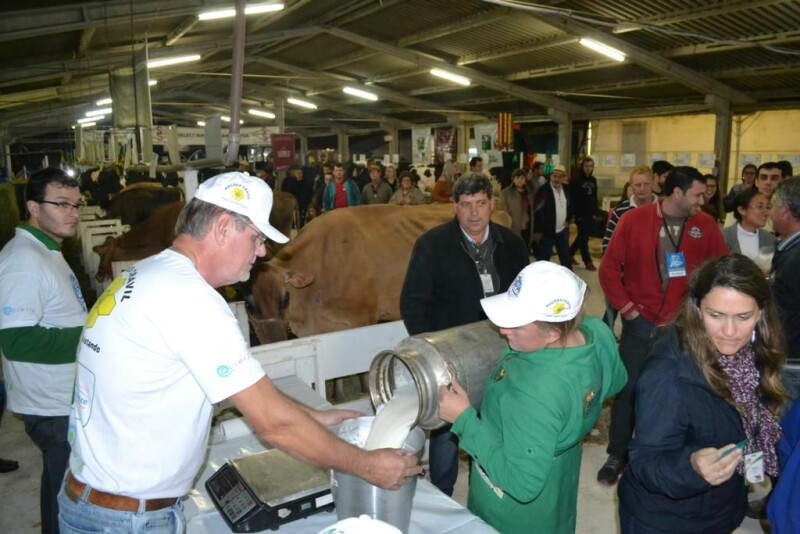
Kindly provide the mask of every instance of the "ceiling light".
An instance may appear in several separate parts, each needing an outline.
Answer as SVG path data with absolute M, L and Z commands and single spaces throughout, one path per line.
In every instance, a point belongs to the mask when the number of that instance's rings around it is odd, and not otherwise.
M 625 60 L 626 55 L 621 51 L 591 39 L 581 38 L 579 41 L 580 44 L 616 61 L 621 62 Z
M 203 121 L 197 121 L 197 125 L 202 127 L 206 126 L 206 123 Z
M 245 15 L 259 14 L 278 11 L 284 9 L 284 3 L 267 3 L 265 4 L 250 5 L 245 7 Z M 202 21 L 207 20 L 211 20 L 234 17 L 236 13 L 234 8 L 227 8 L 229 9 L 224 9 L 205 12 L 198 15 L 198 19 Z
M 438 68 L 434 68 L 429 71 L 433 75 L 453 82 L 461 85 L 468 86 L 471 84 L 471 81 L 466 77 L 451 73 L 447 71 Z
M 376 101 L 378 100 L 378 96 L 376 94 L 358 89 L 354 88 L 348 86 L 343 88 L 343 92 L 350 95 L 359 97 L 367 100 Z
M 77 120 L 77 123 L 81 124 L 85 123 L 104 119 L 105 118 L 104 114 L 99 116 L 93 116 L 89 117 L 81 118 Z
M 85 115 L 87 117 L 96 117 L 100 115 L 104 115 L 108 114 L 112 112 L 112 108 L 108 107 L 110 108 L 103 108 L 86 112 Z
M 152 87 L 153 86 L 154 86 L 159 82 L 156 80 L 152 80 L 152 79 L 148 81 L 148 85 Z
M 112 103 L 112 98 L 106 98 L 96 101 L 96 105 L 99 106 L 107 105 Z
M 297 106 L 309 109 L 314 110 L 318 109 L 317 105 L 310 102 L 299 99 L 293 98 L 287 98 L 287 102 Z
M 96 124 L 96 122 L 88 122 L 80 124 L 81 127 L 84 128 L 97 125 Z
M 196 61 L 201 59 L 201 54 L 192 54 L 190 55 L 169 57 L 148 61 L 147 65 L 149 69 L 170 65 L 189 62 Z
M 276 118 L 275 114 L 268 112 L 255 109 L 250 109 L 249 108 L 248 113 L 252 115 L 270 119 L 274 119 Z
M 231 121 L 230 117 L 226 116 L 221 116 L 221 120 L 225 122 L 231 122 Z M 239 124 L 243 124 L 243 120 L 239 119 Z

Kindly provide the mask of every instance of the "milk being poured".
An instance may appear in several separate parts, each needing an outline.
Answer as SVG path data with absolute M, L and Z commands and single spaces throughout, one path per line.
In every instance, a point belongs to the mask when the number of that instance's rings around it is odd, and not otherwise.
M 402 386 L 395 391 L 393 396 L 376 415 L 364 448 L 369 451 L 382 448 L 402 448 L 418 416 L 419 408 L 419 399 L 415 385 L 411 384 Z

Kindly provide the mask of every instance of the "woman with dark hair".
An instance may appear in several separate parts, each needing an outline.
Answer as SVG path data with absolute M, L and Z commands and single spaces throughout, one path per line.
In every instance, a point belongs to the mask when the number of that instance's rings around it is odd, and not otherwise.
M 771 261 L 771 254 L 765 254 L 760 251 L 766 249 L 774 253 L 776 238 L 770 233 L 763 229 L 768 219 L 770 206 L 768 199 L 755 188 L 751 188 L 743 191 L 735 197 L 733 214 L 737 223 L 723 229 L 722 233 L 726 244 L 732 253 L 740 253 L 755 261 L 762 269 L 769 268 L 770 262 L 758 256 L 768 256 Z
M 512 174 L 512 183 L 501 191 L 500 196 L 504 208 L 512 219 L 512 230 L 519 234 L 528 247 L 531 243 L 531 230 L 533 222 L 533 215 L 534 197 L 533 192 L 527 184 L 526 173 L 521 169 L 517 169 Z
M 721 213 L 717 178 L 710 174 L 704 175 L 706 186 L 706 190 L 704 194 L 704 203 L 702 206 L 702 210 L 711 216 L 715 221 L 719 222 L 721 220 L 720 211 Z
M 619 484 L 619 509 L 622 534 L 731 533 L 745 517 L 748 491 L 745 480 L 753 484 L 778 473 L 776 446 L 782 435 L 776 418 L 786 396 L 780 379 L 785 353 L 784 339 L 769 282 L 755 263 L 739 254 L 711 260 L 693 274 L 681 310 L 674 324 L 655 342 L 636 388 L 636 433 L 630 447 L 630 463 Z

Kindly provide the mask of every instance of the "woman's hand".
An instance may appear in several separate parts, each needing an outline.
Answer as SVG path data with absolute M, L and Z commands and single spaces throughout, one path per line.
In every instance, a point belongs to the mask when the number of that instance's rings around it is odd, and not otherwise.
M 467 393 L 453 376 L 450 386 L 443 386 L 439 388 L 439 418 L 449 423 L 453 423 L 462 412 L 470 406 L 470 402 Z
M 728 481 L 733 474 L 739 462 L 742 458 L 742 451 L 733 444 L 729 444 L 719 449 L 713 448 L 705 448 L 694 452 L 690 458 L 692 468 L 712 486 L 718 486 Z M 725 456 L 724 454 L 732 448 L 736 449 Z

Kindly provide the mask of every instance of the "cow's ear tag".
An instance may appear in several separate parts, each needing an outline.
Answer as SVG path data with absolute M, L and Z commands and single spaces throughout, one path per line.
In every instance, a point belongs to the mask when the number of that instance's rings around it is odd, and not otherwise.
M 314 282 L 314 275 L 309 273 L 301 272 L 292 273 L 287 279 L 286 282 L 287 283 L 296 289 L 301 289 L 306 287 L 310 285 Z

